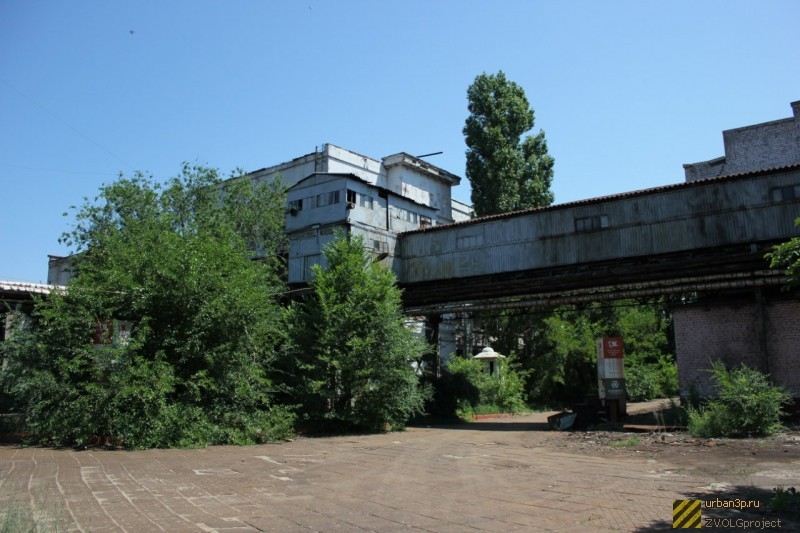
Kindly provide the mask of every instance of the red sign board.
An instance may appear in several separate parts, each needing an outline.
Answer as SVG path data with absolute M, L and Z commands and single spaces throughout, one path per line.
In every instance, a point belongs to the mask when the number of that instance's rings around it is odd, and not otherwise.
M 603 358 L 624 358 L 624 343 L 622 337 L 603 337 Z

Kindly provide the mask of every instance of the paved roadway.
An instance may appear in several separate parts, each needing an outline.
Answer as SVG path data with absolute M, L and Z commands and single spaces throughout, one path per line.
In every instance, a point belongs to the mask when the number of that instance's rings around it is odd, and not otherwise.
M 0 508 L 32 509 L 44 531 L 140 532 L 365 531 L 430 531 L 434 532 L 515 531 L 660 531 L 671 527 L 672 499 L 708 494 L 725 486 L 706 472 L 634 453 L 610 455 L 543 445 L 544 415 L 539 414 L 442 428 L 412 428 L 400 433 L 297 440 L 281 444 L 184 450 L 110 451 L 95 449 L 83 451 L 30 447 L 0 446 Z M 757 467 L 781 473 L 785 485 L 800 483 L 800 462 L 795 459 Z M 753 476 L 742 482 L 753 489 L 775 487 L 775 479 Z

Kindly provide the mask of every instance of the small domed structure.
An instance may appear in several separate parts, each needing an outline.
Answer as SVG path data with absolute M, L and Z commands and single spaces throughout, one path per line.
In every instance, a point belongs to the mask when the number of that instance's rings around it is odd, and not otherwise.
M 472 358 L 476 360 L 485 362 L 487 370 L 490 375 L 495 375 L 497 371 L 497 368 L 495 364 L 495 360 L 506 357 L 494 351 L 491 347 L 487 346 L 479 353 Z

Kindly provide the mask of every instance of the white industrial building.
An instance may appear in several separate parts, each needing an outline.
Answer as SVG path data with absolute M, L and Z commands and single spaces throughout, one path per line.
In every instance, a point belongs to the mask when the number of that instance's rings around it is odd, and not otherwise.
M 362 236 L 367 246 L 383 264 L 394 269 L 399 268 L 395 263 L 397 235 L 402 232 L 470 219 L 470 206 L 452 199 L 451 189 L 460 183 L 461 178 L 417 157 L 402 152 L 377 160 L 331 144 L 326 144 L 314 152 L 281 164 L 250 173 L 246 176 L 257 182 L 278 179 L 289 188 L 286 223 L 289 242 L 288 279 L 290 284 L 307 283 L 313 264 L 323 264 L 322 248 L 333 239 L 336 229 L 348 234 Z

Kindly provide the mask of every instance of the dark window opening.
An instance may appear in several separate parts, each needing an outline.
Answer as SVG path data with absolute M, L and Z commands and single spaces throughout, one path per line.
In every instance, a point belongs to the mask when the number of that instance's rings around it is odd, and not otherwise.
M 771 199 L 776 202 L 787 201 L 791 201 L 796 199 L 800 199 L 800 185 L 792 185 L 788 186 L 778 187 L 771 189 Z
M 303 200 L 302 199 L 289 202 L 289 211 L 291 215 L 295 215 L 300 211 L 303 209 Z
M 340 202 L 340 191 L 339 190 L 317 195 L 317 207 L 323 207 L 329 205 L 336 204 Z
M 575 231 L 588 231 L 609 227 L 608 215 L 598 215 L 596 216 L 577 218 L 575 220 Z

